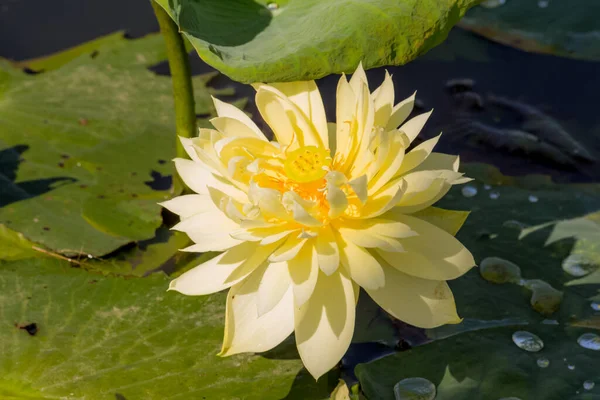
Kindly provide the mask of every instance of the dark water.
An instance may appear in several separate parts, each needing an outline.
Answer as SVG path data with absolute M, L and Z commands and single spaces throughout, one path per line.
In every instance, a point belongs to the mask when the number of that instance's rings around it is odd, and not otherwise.
M 600 181 L 600 169 L 597 162 L 576 162 L 571 165 L 561 165 L 547 158 L 494 147 L 486 144 L 473 144 L 464 134 L 465 129 L 456 124 L 458 120 L 478 120 L 500 128 L 519 128 L 518 115 L 490 109 L 485 96 L 491 94 L 521 101 L 534 106 L 553 118 L 595 158 L 600 158 L 600 120 L 597 109 L 597 94 L 600 90 L 600 63 L 595 63 L 527 53 L 490 42 L 455 28 L 446 42 L 423 57 L 405 66 L 387 68 L 394 76 L 398 99 L 406 97 L 416 90 L 424 110 L 436 109 L 422 136 L 429 137 L 445 131 L 437 150 L 460 154 L 463 161 L 478 161 L 496 164 L 507 174 L 524 174 L 533 172 L 550 174 L 560 181 Z M 19 60 L 42 56 L 118 30 L 125 30 L 130 37 L 138 37 L 158 29 L 148 0 L 83 0 L 79 1 L 15 0 L 0 0 L 0 57 Z M 484 99 L 484 109 L 465 111 L 445 89 L 446 81 L 458 78 L 471 78 L 475 83 L 473 90 Z M 334 116 L 336 76 L 329 76 L 319 81 L 330 120 Z M 229 81 L 225 76 L 214 81 L 216 86 L 236 85 L 238 95 L 250 97 L 249 111 L 258 116 L 252 101 L 253 88 Z M 192 54 L 191 58 L 194 73 L 206 72 L 212 69 Z M 384 68 L 369 71 L 368 76 L 374 87 L 383 80 Z M 158 73 L 168 73 L 168 67 L 164 64 L 153 68 Z

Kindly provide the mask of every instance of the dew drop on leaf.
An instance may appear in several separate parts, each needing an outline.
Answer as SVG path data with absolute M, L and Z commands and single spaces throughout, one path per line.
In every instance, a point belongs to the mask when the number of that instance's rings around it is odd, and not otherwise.
M 491 191 L 489 195 L 490 199 L 495 200 L 499 198 L 500 196 L 499 192 L 493 191 L 492 193 Z
M 518 331 L 512 334 L 512 338 L 513 342 L 520 348 L 526 351 L 533 352 L 537 352 L 543 349 L 544 345 L 543 341 L 536 335 L 532 333 L 525 331 Z
M 516 283 L 520 281 L 521 277 L 521 270 L 519 266 L 507 260 L 497 257 L 488 257 L 481 261 L 479 271 L 482 277 L 487 281 L 500 284 L 510 282 Z
M 394 394 L 396 400 L 433 400 L 436 396 L 436 387 L 432 382 L 424 378 L 416 377 L 414 378 L 407 378 L 400 381 L 394 386 Z
M 592 302 L 590 305 L 592 309 L 596 311 L 600 311 L 600 302 Z
M 591 333 L 585 333 L 579 337 L 577 341 L 580 346 L 584 348 L 597 351 L 600 350 L 600 338 L 597 334 Z
M 537 361 L 537 365 L 541 368 L 546 368 L 550 365 L 550 361 L 546 358 L 539 358 Z
M 586 390 L 592 390 L 595 386 L 595 382 L 591 381 L 592 380 L 588 380 L 583 383 L 583 388 Z
M 528 198 L 528 201 L 532 203 L 537 203 L 539 199 L 538 197 L 534 195 L 530 195 Z
M 571 254 L 563 260 L 562 265 L 562 269 L 569 274 L 575 277 L 581 277 L 586 275 L 598 269 L 598 265 L 589 259 L 585 256 L 581 254 Z
M 506 2 L 506 0 L 487 0 L 479 4 L 483 7 L 488 8 L 495 8 L 504 5 Z
M 470 198 L 475 196 L 476 194 L 477 196 L 478 191 L 476 187 L 469 185 L 462 187 L 461 192 L 464 197 Z

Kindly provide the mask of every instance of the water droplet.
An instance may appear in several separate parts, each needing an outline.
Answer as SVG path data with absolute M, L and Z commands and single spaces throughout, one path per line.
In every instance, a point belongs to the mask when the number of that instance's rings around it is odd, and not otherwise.
M 532 203 L 536 203 L 540 200 L 539 199 L 538 197 L 534 195 L 530 195 L 528 198 L 528 201 Z
M 545 281 L 537 279 L 526 280 L 523 285 L 524 286 L 532 291 L 532 295 L 530 301 L 530 303 L 536 311 L 543 315 L 549 315 L 558 310 L 563 298 L 563 293 L 553 287 Z
M 500 196 L 500 194 L 498 192 L 494 191 L 492 193 L 491 191 L 489 195 L 490 199 L 495 200 L 499 198 Z
M 575 369 L 575 365 L 569 364 L 568 363 L 567 367 L 569 370 L 573 370 Z
M 462 187 L 461 192 L 464 197 L 470 198 L 475 196 L 476 195 L 478 191 L 476 187 L 469 185 Z
M 526 351 L 533 352 L 537 352 L 543 349 L 544 345 L 542 340 L 536 335 L 532 333 L 525 331 L 518 331 L 512 334 L 512 338 L 513 342 L 520 348 Z
M 79 162 L 76 163 L 77 167 L 81 167 L 81 163 Z
M 562 265 L 562 269 L 569 274 L 575 277 L 581 277 L 586 275 L 598 269 L 598 265 L 583 254 L 571 254 L 563 260 Z
M 538 7 L 541 8 L 547 8 L 549 4 L 549 1 L 547 0 L 542 0 L 538 1 Z
M 91 259 L 94 257 L 90 254 L 89 254 L 86 256 L 90 259 Z
M 597 334 L 591 333 L 585 333 L 579 337 L 577 341 L 580 346 L 591 350 L 596 350 L 596 351 L 600 350 L 600 338 Z
M 497 257 L 486 257 L 480 264 L 479 272 L 484 279 L 491 282 L 500 284 L 503 283 L 512 282 L 517 283 L 521 278 L 521 270 L 519 266 L 507 260 Z
M 399 381 L 394 387 L 395 400 L 433 400 L 436 396 L 436 388 L 434 384 L 428 380 L 420 377 L 413 378 L 407 378 Z
M 541 368 L 546 368 L 550 365 L 550 361 L 546 358 L 541 358 L 537 360 L 537 365 Z
M 595 382 L 591 381 L 592 380 L 588 380 L 583 383 L 583 388 L 586 390 L 592 390 L 595 386 Z
M 485 190 L 489 190 L 493 187 L 492 186 L 488 184 L 484 184 L 484 186 L 483 186 Z
M 495 8 L 504 5 L 506 2 L 506 0 L 487 0 L 483 2 L 480 5 L 486 8 Z
M 590 305 L 592 309 L 596 311 L 600 311 L 600 303 L 598 302 L 592 302 Z
M 525 223 L 515 220 L 506 220 L 508 221 L 504 221 L 502 225 L 507 228 L 510 228 L 522 230 L 528 227 L 527 226 Z
M 542 324 L 549 325 L 559 325 L 559 322 L 556 320 L 544 319 L 542 322 Z
M 267 4 L 267 8 L 272 11 L 276 10 L 280 7 L 279 6 L 278 4 L 274 2 L 271 2 Z

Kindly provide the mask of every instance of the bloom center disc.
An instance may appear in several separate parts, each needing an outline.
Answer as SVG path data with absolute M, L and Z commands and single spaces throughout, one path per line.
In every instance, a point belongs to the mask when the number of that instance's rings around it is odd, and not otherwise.
M 327 174 L 327 170 L 323 167 L 330 167 L 331 159 L 327 150 L 319 148 L 315 146 L 304 146 L 287 154 L 287 160 L 285 161 L 284 168 L 287 177 L 297 182 L 303 183 L 310 182 L 323 178 Z

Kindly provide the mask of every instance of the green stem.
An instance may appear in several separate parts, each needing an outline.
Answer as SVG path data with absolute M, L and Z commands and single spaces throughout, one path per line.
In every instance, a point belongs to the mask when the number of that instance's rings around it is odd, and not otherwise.
M 178 30 L 178 27 L 165 10 L 153 0 L 151 0 L 152 6 L 160 27 L 160 30 L 165 40 L 169 66 L 172 78 L 176 121 L 176 135 L 188 138 L 195 136 L 197 127 L 196 123 L 195 106 L 188 55 L 186 51 L 183 39 Z M 180 157 L 185 157 L 185 152 L 179 140 L 177 138 L 177 155 Z

